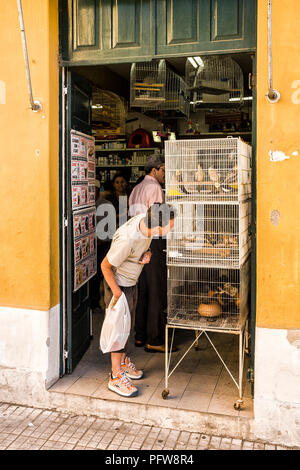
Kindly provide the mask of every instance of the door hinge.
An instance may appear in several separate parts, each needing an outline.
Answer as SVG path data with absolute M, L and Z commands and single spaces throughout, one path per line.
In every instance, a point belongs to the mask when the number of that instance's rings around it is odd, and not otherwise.
M 67 87 L 63 87 L 63 91 L 64 95 L 67 95 L 68 93 L 68 88 Z
M 248 88 L 251 90 L 256 87 L 256 74 L 254 73 L 249 73 L 248 76 Z
M 67 227 L 68 225 L 68 218 L 64 218 L 64 227 Z
M 247 378 L 248 382 L 253 383 L 254 383 L 254 370 L 251 368 L 249 368 L 247 372 Z
M 68 351 L 66 350 L 64 350 L 64 358 L 67 359 L 68 357 Z

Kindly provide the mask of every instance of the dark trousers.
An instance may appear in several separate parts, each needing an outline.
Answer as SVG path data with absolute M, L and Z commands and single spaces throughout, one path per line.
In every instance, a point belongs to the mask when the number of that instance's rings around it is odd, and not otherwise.
M 100 266 L 108 251 L 110 247 L 111 241 L 98 244 L 97 249 L 97 273 L 93 277 L 90 282 L 90 290 L 91 308 L 95 308 L 99 307 L 100 297 L 100 283 L 103 278 L 102 272 Z
M 167 307 L 167 278 L 166 255 L 165 249 L 166 247 L 166 240 L 162 239 L 153 239 L 151 245 L 152 256 L 149 264 L 145 265 L 139 279 L 138 286 L 138 297 L 135 322 L 136 339 L 147 343 L 151 345 L 159 345 L 164 344 L 166 317 L 164 312 Z

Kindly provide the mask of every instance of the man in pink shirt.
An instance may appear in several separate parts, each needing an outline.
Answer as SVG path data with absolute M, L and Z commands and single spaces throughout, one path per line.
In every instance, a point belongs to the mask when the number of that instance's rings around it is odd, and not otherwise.
M 152 252 L 151 262 L 145 266 L 139 279 L 138 286 L 138 300 L 136 309 L 135 328 L 135 346 L 145 346 L 145 350 L 149 352 L 165 352 L 165 312 L 167 305 L 167 282 L 166 259 L 166 241 L 162 238 L 153 238 L 150 248 Z M 135 216 L 145 212 L 155 203 L 160 203 L 164 202 L 164 195 L 162 187 L 165 182 L 165 168 L 164 157 L 154 154 L 146 160 L 145 169 L 146 175 L 143 181 L 134 188 L 129 199 L 129 216 Z
M 138 215 L 146 212 L 149 207 L 156 202 L 161 203 L 163 202 L 164 198 L 162 187 L 165 182 L 165 169 L 164 158 L 159 155 L 152 155 L 148 160 L 145 166 L 146 175 L 141 183 L 136 186 L 131 193 L 129 200 L 129 215 L 132 216 Z

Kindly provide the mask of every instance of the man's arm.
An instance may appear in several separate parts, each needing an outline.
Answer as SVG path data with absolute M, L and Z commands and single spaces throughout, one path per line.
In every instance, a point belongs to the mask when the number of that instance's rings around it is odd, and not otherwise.
M 105 280 L 111 289 L 115 299 L 118 299 L 122 294 L 122 292 L 116 281 L 112 270 L 112 266 L 109 262 L 106 255 L 101 264 L 101 269 Z

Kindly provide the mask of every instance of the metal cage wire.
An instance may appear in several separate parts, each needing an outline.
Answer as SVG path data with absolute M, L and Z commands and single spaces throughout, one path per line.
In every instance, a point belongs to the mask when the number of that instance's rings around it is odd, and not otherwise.
M 251 217 L 251 205 L 249 201 L 235 204 L 214 204 L 198 203 L 176 203 L 176 215 L 174 227 L 167 240 L 167 261 L 169 265 L 194 266 L 230 268 L 238 268 L 245 262 L 250 250 L 250 239 L 248 233 Z
M 251 197 L 251 147 L 239 138 L 224 138 L 220 139 L 206 139 L 171 141 L 165 143 L 166 173 L 166 200 L 171 203 L 179 200 L 190 201 L 238 202 Z
M 191 93 L 191 98 L 193 103 L 201 102 L 206 103 L 227 103 L 230 101 L 242 101 L 244 94 L 244 81 L 243 72 L 240 66 L 230 57 L 219 56 L 200 56 L 197 63 L 193 58 L 187 59 L 186 64 L 185 78 L 188 88 Z
M 188 116 L 190 107 L 186 84 L 183 78 L 168 68 L 166 61 L 163 59 L 158 61 L 154 60 L 150 62 L 133 63 L 131 67 L 130 86 L 130 103 L 131 107 L 141 107 L 143 112 L 154 109 L 157 111 L 176 111 Z
M 239 269 L 223 269 L 196 267 L 174 266 L 168 266 L 168 325 L 188 327 L 196 330 L 201 329 L 218 331 L 239 332 L 243 327 L 248 315 L 249 269 L 249 260 Z
M 119 135 L 125 135 L 125 123 L 127 111 L 125 103 L 119 96 L 112 92 L 94 87 L 92 93 L 92 116 L 93 128 L 95 132 L 95 136 L 101 136 L 106 134 Z

